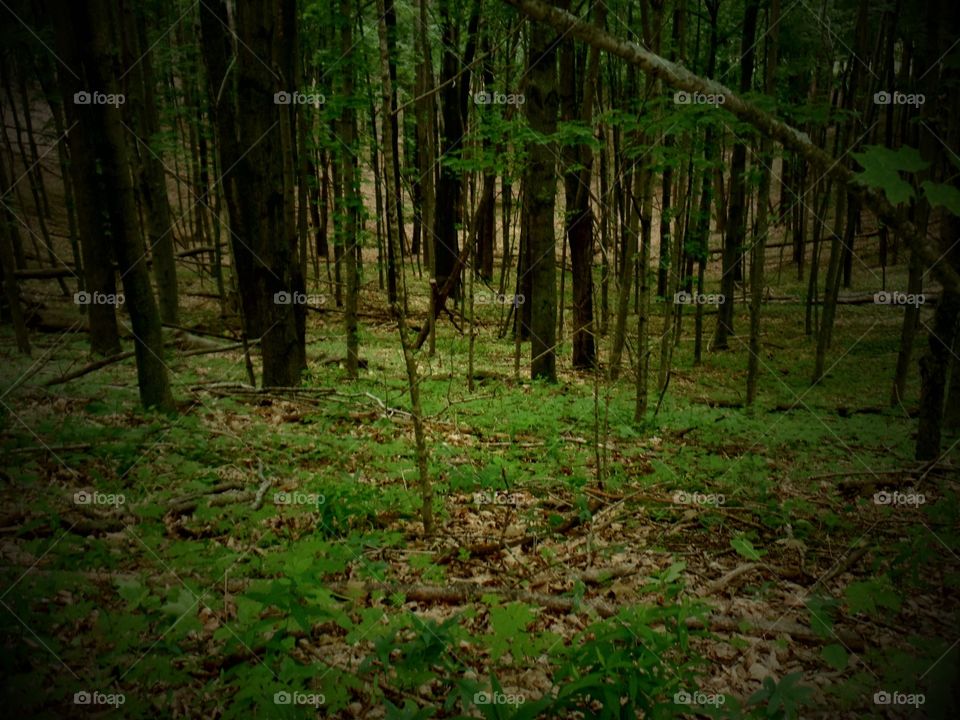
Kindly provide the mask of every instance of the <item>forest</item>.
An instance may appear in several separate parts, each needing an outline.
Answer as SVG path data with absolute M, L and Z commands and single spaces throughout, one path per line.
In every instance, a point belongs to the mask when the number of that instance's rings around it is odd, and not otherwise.
M 0 0 L 0 703 L 7 718 L 760 719 L 960 718 L 960 11 L 945 0 Z

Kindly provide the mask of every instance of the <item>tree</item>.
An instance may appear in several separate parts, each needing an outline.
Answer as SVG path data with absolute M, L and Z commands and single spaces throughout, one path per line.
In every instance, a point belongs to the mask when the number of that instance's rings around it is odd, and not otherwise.
M 480 2 L 475 0 L 467 28 L 467 40 L 461 61 L 459 54 L 459 23 L 454 14 L 457 5 L 450 0 L 440 0 L 439 7 L 442 29 L 441 84 L 440 104 L 442 120 L 440 144 L 441 158 L 439 180 L 436 187 L 434 230 L 434 278 L 441 288 L 449 277 L 454 276 L 453 297 L 459 297 L 459 278 L 457 224 L 462 216 L 462 203 L 463 185 L 461 175 L 454 165 L 462 151 L 471 73 L 469 68 L 474 56 L 480 15 Z M 440 307 L 434 307 L 434 317 L 440 312 Z
M 751 248 L 750 295 L 750 328 L 746 404 L 752 404 L 756 398 L 761 350 L 760 319 L 763 295 L 766 254 L 766 243 L 769 224 L 767 209 L 771 183 L 772 143 L 767 137 L 761 139 L 759 161 L 761 165 L 761 171 L 757 217 L 757 236 Z M 771 0 L 768 21 L 764 83 L 764 90 L 769 96 L 775 93 L 775 71 L 777 66 L 780 12 L 780 0 Z
M 592 368 L 596 361 L 593 302 L 594 217 L 590 205 L 593 159 L 593 153 L 589 143 L 572 141 L 565 153 L 566 170 L 564 180 L 566 208 L 565 231 L 570 248 L 572 275 L 573 306 L 572 363 L 574 368 Z M 565 123 L 577 123 L 580 134 L 592 133 L 594 98 L 599 71 L 599 49 L 590 48 L 586 69 L 577 78 L 574 43 L 569 41 L 563 44 L 560 53 L 560 97 L 562 118 Z M 603 27 L 606 15 L 606 5 L 601 3 L 594 7 L 594 23 L 599 27 Z M 578 88 L 582 95 L 577 97 Z
M 713 349 L 726 349 L 729 344 L 729 337 L 733 332 L 735 283 L 740 266 L 740 258 L 746 227 L 746 142 L 738 139 L 733 148 L 731 162 L 730 197 L 723 251 L 721 290 L 726 302 L 719 304 Z M 759 0 L 746 0 L 740 52 L 740 74 L 739 91 L 746 94 L 751 88 L 754 65 L 755 47 L 754 40 L 759 9 Z
M 161 321 L 151 285 L 139 233 L 127 145 L 128 132 L 123 125 L 118 104 L 91 102 L 80 115 L 78 147 L 82 155 L 87 152 L 86 143 L 91 143 L 96 165 L 100 170 L 105 225 L 103 229 L 112 240 L 112 249 L 123 285 L 126 307 L 131 319 L 141 403 L 144 407 L 172 411 L 174 407 L 164 355 Z M 120 19 L 109 0 L 92 0 L 88 5 L 54 9 L 52 18 L 65 53 L 79 62 L 90 93 L 98 92 L 109 98 L 120 98 L 118 79 L 122 72 L 119 48 Z M 77 51 L 69 36 L 74 34 L 91 39 Z
M 58 66 L 56 76 L 68 124 L 74 130 L 68 134 L 70 176 L 75 195 L 78 232 L 80 237 L 84 276 L 83 290 L 86 298 L 109 298 L 117 295 L 115 258 L 109 235 L 105 230 L 104 219 L 108 214 L 105 205 L 108 195 L 99 166 L 97 147 L 99 106 L 88 103 L 79 104 L 74 101 L 95 88 L 86 78 L 85 67 L 94 63 L 89 44 L 78 42 L 78 31 L 73 25 L 75 12 L 66 1 L 50 7 L 49 16 L 54 33 L 57 52 L 64 65 Z M 94 302 L 82 306 L 88 316 L 90 345 L 92 354 L 106 357 L 120 352 L 119 332 L 114 303 Z
M 340 181 L 342 185 L 342 206 L 337 208 L 341 226 L 341 239 L 339 244 L 343 247 L 346 282 L 346 294 L 344 315 L 346 338 L 346 369 L 348 377 L 354 379 L 358 376 L 359 356 L 359 337 L 357 316 L 359 285 L 359 269 L 357 264 L 359 219 L 361 203 L 355 146 L 356 140 L 356 114 L 349 101 L 354 91 L 354 65 L 348 58 L 353 45 L 353 39 L 349 0 L 340 0 L 340 12 L 339 27 L 340 49 L 346 61 L 341 76 L 341 90 L 343 102 L 338 125 L 338 134 L 343 147 L 338 149 Z
M 285 38 L 280 27 L 291 27 L 283 21 L 296 11 L 293 0 L 253 0 L 237 5 L 236 100 L 228 87 L 232 52 L 226 6 L 222 0 L 214 0 L 201 6 L 203 45 L 214 113 L 231 229 L 231 247 L 242 307 L 242 319 L 247 336 L 260 339 L 264 386 L 296 386 L 306 365 L 305 340 L 305 281 L 302 273 L 292 204 L 296 196 L 284 168 L 284 158 L 294 154 L 293 136 L 297 113 L 304 111 L 300 90 L 287 84 L 295 77 L 293 54 L 297 38 Z M 288 128 L 288 141 L 284 139 L 283 127 Z
M 30 355 L 31 349 L 22 308 L 19 287 L 15 274 L 16 266 L 16 257 L 12 235 L 12 226 L 6 217 L 0 213 L 0 269 L 2 273 L 4 296 L 8 306 L 18 348 L 22 354 Z M 4 159 L 0 155 L 0 187 L 8 187 L 7 173 L 4 164 Z
M 174 251 L 174 238 L 163 161 L 156 139 L 160 126 L 155 95 L 155 83 L 151 53 L 143 51 L 149 46 L 143 8 L 123 3 L 122 8 L 123 19 L 124 63 L 130 69 L 126 86 L 126 106 L 131 114 L 138 142 L 136 146 L 138 190 L 146 208 L 148 247 L 152 257 L 161 318 L 165 323 L 176 324 L 178 320 L 178 284 Z
M 525 102 L 526 117 L 533 137 L 528 150 L 528 160 L 523 176 L 523 196 L 522 221 L 527 238 L 525 271 L 530 277 L 530 296 L 525 299 L 530 308 L 531 378 L 556 381 L 556 364 L 555 357 L 557 302 L 554 216 L 557 185 L 555 167 L 556 152 L 552 136 L 556 132 L 558 105 L 556 74 L 556 46 L 558 39 L 554 32 L 530 32 L 527 64 Z

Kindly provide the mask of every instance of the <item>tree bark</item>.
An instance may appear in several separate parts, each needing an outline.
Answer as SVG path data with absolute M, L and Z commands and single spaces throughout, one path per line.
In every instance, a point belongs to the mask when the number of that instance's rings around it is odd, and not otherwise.
M 530 129 L 536 136 L 528 149 L 528 159 L 523 176 L 523 214 L 528 243 L 528 263 L 525 271 L 530 277 L 530 296 L 524 299 L 530 307 L 531 378 L 556 382 L 556 366 L 555 355 L 557 304 L 554 214 L 557 185 L 555 167 L 556 150 L 550 137 L 556 132 L 558 104 L 556 76 L 556 35 L 552 32 L 533 31 L 528 52 L 525 109 Z
M 236 60 L 237 102 L 242 112 L 229 108 L 233 99 L 225 84 L 231 56 L 226 10 L 222 0 L 216 0 L 201 7 L 204 53 L 207 59 L 218 124 L 222 170 L 225 177 L 232 232 L 231 241 L 246 334 L 261 339 L 264 386 L 295 386 L 306 364 L 305 343 L 305 283 L 301 268 L 293 207 L 295 192 L 284 192 L 285 183 L 290 186 L 290 171 L 285 173 L 284 158 L 295 154 L 293 139 L 297 114 L 305 108 L 295 102 L 279 104 L 274 93 L 298 91 L 291 86 L 296 75 L 292 53 L 297 39 L 290 37 L 293 0 L 251 0 L 238 4 L 236 18 L 238 53 Z M 279 73 L 264 65 L 263 57 L 270 60 Z
M 101 174 L 98 170 L 96 105 L 74 103 L 76 93 L 90 91 L 89 83 L 85 78 L 84 66 L 92 62 L 89 45 L 79 45 L 72 2 L 61 0 L 51 6 L 49 16 L 54 30 L 57 53 L 70 68 L 78 68 L 78 75 L 58 67 L 57 78 L 70 131 L 67 136 L 70 152 L 70 173 L 76 201 L 77 221 L 84 275 L 84 291 L 91 297 L 98 293 L 100 297 L 116 296 L 114 252 L 104 227 L 106 191 Z M 120 351 L 119 333 L 114 304 L 94 303 L 83 306 L 89 320 L 91 353 L 100 356 L 112 356 Z
M 359 228 L 359 211 L 362 203 L 357 169 L 356 124 L 355 110 L 348 103 L 344 103 L 339 120 L 339 136 L 345 147 L 339 151 L 343 206 L 341 210 L 343 227 L 343 257 L 346 276 L 346 288 L 344 310 L 346 341 L 346 373 L 352 379 L 357 378 L 359 362 L 358 302 L 359 284 L 359 274 L 356 260 Z M 354 65 L 349 56 L 353 43 L 350 0 L 339 0 L 340 14 L 340 50 L 345 61 L 341 72 L 342 82 L 341 91 L 344 98 L 352 97 L 354 90 Z
M 750 312 L 750 328 L 746 404 L 751 405 L 755 400 L 757 392 L 761 347 L 761 311 L 763 296 L 766 254 L 766 243 L 769 224 L 768 206 L 771 186 L 772 141 L 764 136 L 760 143 L 760 156 L 761 172 L 757 208 L 757 235 L 751 253 L 750 286 L 751 293 Z M 764 85 L 764 92 L 771 97 L 776 92 L 775 73 L 778 62 L 778 50 L 780 7 L 780 0 L 771 0 L 768 21 Z
M 399 190 L 396 186 L 397 180 L 394 170 L 397 165 L 395 155 L 395 118 L 393 111 L 395 96 L 391 74 L 390 56 L 386 18 L 388 12 L 392 10 L 393 0 L 377 0 L 379 55 L 382 97 L 381 134 L 384 157 L 385 205 L 385 216 L 387 267 L 386 269 L 388 301 L 391 305 L 398 300 L 397 279 L 397 249 L 399 245 L 400 229 L 398 218 L 402 219 L 402 211 L 398 208 Z
M 592 368 L 596 362 L 596 352 L 593 305 L 594 216 L 590 206 L 590 194 L 593 172 L 593 152 L 588 144 L 576 144 L 564 152 L 568 167 L 564 179 L 566 208 L 565 229 L 570 248 L 573 302 L 572 365 L 578 369 Z M 578 84 L 575 59 L 575 46 L 572 41 L 563 44 L 560 53 L 560 96 L 562 119 L 566 122 L 577 122 L 583 126 L 583 132 L 592 131 L 594 95 L 599 74 L 599 49 L 591 47 L 585 70 Z M 606 5 L 600 3 L 594 7 L 594 23 L 602 29 L 606 16 Z M 578 99 L 575 92 L 582 87 L 582 96 Z
M 11 227 L 6 217 L 0 216 L 0 269 L 2 269 L 2 276 L 4 295 L 8 306 L 18 348 L 21 353 L 30 356 L 31 349 L 21 304 L 18 281 L 15 273 L 16 267 L 16 261 L 12 238 L 10 231 Z M 0 155 L 0 187 L 6 188 L 8 184 L 7 175 L 4 165 L 4 159 Z
M 135 202 L 126 142 L 128 134 L 124 127 L 118 108 L 107 105 L 90 105 L 94 112 L 84 117 L 92 123 L 81 130 L 98 138 L 98 153 L 106 199 L 106 208 L 113 245 L 123 283 L 126 307 L 130 317 L 134 339 L 140 399 L 143 406 L 169 412 L 174 408 L 164 356 L 161 320 L 151 285 L 138 229 Z M 90 62 L 86 64 L 86 76 L 92 87 L 108 94 L 118 94 L 119 88 L 115 79 L 121 75 L 122 69 L 117 37 L 120 31 L 120 20 L 112 13 L 109 0 L 93 0 L 87 6 L 74 11 L 71 31 L 89 39 Z
M 713 349 L 726 349 L 729 345 L 729 336 L 734 333 L 734 306 L 733 299 L 746 227 L 746 143 L 738 140 L 733 147 L 731 163 L 730 192 L 722 261 L 721 293 L 726 300 L 719 305 Z M 760 0 L 746 0 L 740 52 L 740 72 L 739 89 L 742 94 L 751 89 L 754 64 L 756 27 Z
M 178 324 L 178 283 L 176 269 L 173 228 L 171 220 L 165 175 L 160 149 L 151 147 L 160 128 L 155 95 L 155 83 L 150 52 L 142 52 L 148 44 L 143 10 L 124 3 L 124 39 L 127 44 L 124 61 L 131 69 L 126 87 L 128 96 L 126 105 L 132 117 L 139 141 L 138 188 L 147 212 L 147 242 L 152 258 L 160 315 L 163 323 Z

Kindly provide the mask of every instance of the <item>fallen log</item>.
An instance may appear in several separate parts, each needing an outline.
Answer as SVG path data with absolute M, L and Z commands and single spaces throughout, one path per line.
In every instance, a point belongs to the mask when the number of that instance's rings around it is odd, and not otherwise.
M 14 270 L 14 275 L 17 279 L 24 280 L 33 280 L 56 279 L 71 277 L 77 278 L 78 276 L 75 271 L 67 267 L 57 267 L 53 268 L 32 268 L 18 269 Z
M 600 599 L 583 599 L 534 593 L 520 589 L 502 589 L 465 582 L 441 586 L 370 582 L 364 583 L 339 582 L 326 585 L 329 590 L 346 598 L 355 599 L 382 592 L 387 595 L 402 594 L 408 602 L 467 604 L 481 601 L 483 596 L 490 595 L 538 606 L 548 611 L 569 613 L 593 610 L 602 618 L 612 618 L 623 609 Z M 829 636 L 823 637 L 798 622 L 784 618 L 773 621 L 762 618 L 737 618 L 724 615 L 710 614 L 703 618 L 693 616 L 685 619 L 686 626 L 690 629 L 750 635 L 786 634 L 797 640 L 813 644 L 824 644 L 838 639 L 852 650 L 863 651 L 864 643 L 860 636 L 836 627 Z
M 44 386 L 50 387 L 68 382 L 110 365 L 120 362 L 135 355 L 135 351 L 125 351 L 91 363 L 69 374 L 48 380 Z M 181 358 L 243 349 L 243 342 L 239 344 L 192 350 L 180 354 Z M 175 345 L 175 342 L 164 344 L 168 346 Z

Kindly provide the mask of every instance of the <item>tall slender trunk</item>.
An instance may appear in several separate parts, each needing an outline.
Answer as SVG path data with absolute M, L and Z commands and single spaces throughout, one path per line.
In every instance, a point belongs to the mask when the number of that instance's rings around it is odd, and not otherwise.
M 19 286 L 15 273 L 17 267 L 10 225 L 8 218 L 0 216 L 0 269 L 2 269 L 2 277 L 4 296 L 7 302 L 18 348 L 20 352 L 26 355 L 30 355 L 31 349 L 20 298 Z M 3 158 L 0 154 L 0 188 L 7 188 L 8 180 Z
M 746 227 L 746 143 L 739 141 L 734 144 L 731 161 L 730 190 L 722 264 L 721 292 L 726 300 L 719 305 L 716 328 L 713 344 L 713 349 L 726 349 L 729 345 L 729 338 L 734 332 L 735 285 Z M 756 27 L 760 0 L 746 0 L 741 45 L 739 90 L 743 94 L 751 89 L 754 66 Z
M 553 141 L 549 139 L 556 131 L 558 106 L 556 78 L 556 33 L 545 28 L 539 28 L 531 34 L 528 53 L 525 109 L 530 129 L 539 136 L 531 145 L 523 178 L 524 201 L 522 208 L 528 243 L 527 264 L 525 272 L 529 273 L 531 290 L 525 302 L 530 308 L 531 378 L 556 381 L 556 363 L 555 356 L 557 301 L 554 217 L 556 193 L 555 150 Z
M 339 120 L 339 135 L 345 147 L 340 149 L 340 178 L 342 183 L 343 205 L 344 248 L 343 253 L 346 288 L 344 309 L 346 340 L 346 372 L 351 379 L 356 378 L 358 374 L 359 357 L 358 306 L 359 276 L 356 257 L 359 228 L 360 189 L 356 161 L 356 123 L 355 112 L 349 103 L 344 103 Z M 350 0 L 339 0 L 340 14 L 340 52 L 347 59 L 353 46 Z M 342 83 L 341 91 L 344 98 L 351 98 L 354 92 L 354 65 L 348 58 L 341 71 Z
M 397 179 L 394 172 L 397 162 L 395 156 L 395 119 L 393 112 L 395 94 L 391 74 L 390 56 L 386 18 L 388 12 L 386 2 L 392 10 L 393 0 L 377 0 L 380 74 L 382 95 L 381 130 L 382 145 L 384 156 L 385 206 L 385 218 L 387 261 L 387 283 L 388 301 L 391 305 L 398 301 L 397 280 L 397 250 L 400 240 L 400 225 L 397 219 L 403 216 L 398 207 L 398 190 L 396 186 Z
M 76 94 L 92 90 L 89 80 L 69 72 L 56 72 L 68 124 L 74 131 L 68 134 L 71 179 L 76 197 L 77 219 L 83 265 L 85 298 L 116 296 L 116 269 L 114 263 L 114 251 L 105 228 L 107 190 L 99 169 L 96 139 L 101 133 L 96 129 L 99 119 L 96 115 L 99 106 L 74 103 Z M 80 68 L 79 75 L 84 75 L 83 64 L 92 62 L 89 45 L 79 43 L 74 21 L 79 12 L 63 3 L 50 13 L 58 56 L 71 67 Z M 109 356 L 120 352 L 119 332 L 114 304 L 97 302 L 83 306 L 89 318 L 91 352 L 95 355 Z
M 746 404 L 750 405 L 756 400 L 761 349 L 761 309 L 763 294 L 766 254 L 766 244 L 769 222 L 768 208 L 771 185 L 771 171 L 773 142 L 765 136 L 760 140 L 760 157 L 761 171 L 758 195 L 756 239 L 752 247 L 750 273 L 750 328 Z M 764 92 L 771 96 L 776 92 L 775 71 L 778 59 L 780 0 L 771 0 L 769 12 L 765 63 Z
M 150 144 L 159 131 L 159 119 L 155 96 L 155 83 L 150 52 L 143 54 L 143 49 L 148 46 L 143 10 L 124 4 L 124 39 L 126 43 L 124 60 L 131 69 L 127 85 L 127 107 L 137 131 L 139 141 L 138 188 L 147 212 L 147 242 L 153 261 L 153 269 L 161 318 L 165 323 L 178 324 L 178 284 L 175 259 L 173 230 L 161 151 Z M 200 213 L 204 208 L 199 201 L 196 206 Z
M 84 132 L 97 135 L 98 152 L 106 197 L 106 209 L 133 333 L 140 397 L 143 407 L 170 411 L 174 408 L 164 356 L 161 320 L 151 286 L 138 230 L 134 195 L 126 144 L 128 135 L 118 109 L 105 105 L 95 105 L 93 114 L 84 117 L 95 122 L 84 128 Z M 117 38 L 120 31 L 120 19 L 112 14 L 110 0 L 92 0 L 85 10 L 81 9 L 74 16 L 74 22 L 68 30 L 88 39 L 91 57 L 86 69 L 91 85 L 109 94 L 117 94 L 119 89 L 114 78 L 118 76 L 121 65 Z

